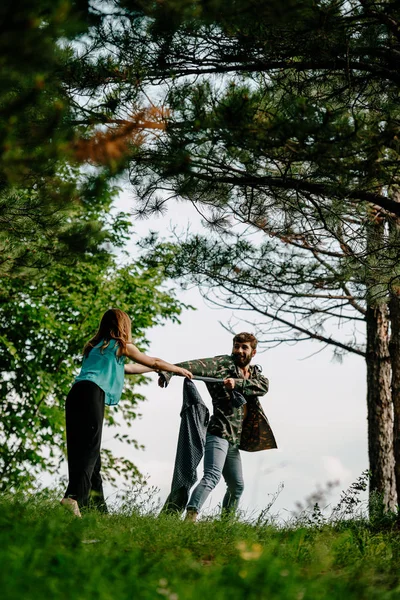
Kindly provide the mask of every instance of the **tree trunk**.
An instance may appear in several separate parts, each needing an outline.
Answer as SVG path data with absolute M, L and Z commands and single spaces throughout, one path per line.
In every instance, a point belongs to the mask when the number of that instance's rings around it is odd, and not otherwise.
M 388 328 L 388 305 L 384 302 L 380 302 L 368 307 L 366 316 L 367 334 L 367 387 L 369 463 L 371 472 L 370 489 L 370 508 L 372 499 L 375 503 L 377 493 L 381 497 L 384 511 L 394 510 L 397 503 L 394 469 L 393 436 L 393 409 L 391 393 L 391 367 L 389 351 Z
M 394 460 L 395 462 L 395 475 L 398 503 L 400 502 L 400 297 L 396 295 L 391 298 L 389 305 L 391 330 L 390 346 L 390 351 L 392 367 L 392 381 L 391 385 L 392 391 L 393 413 L 394 418 L 393 433 Z
M 389 309 L 390 327 L 390 341 L 389 346 L 391 359 L 392 373 L 392 383 L 391 381 L 394 425 L 393 428 L 393 439 L 395 470 L 395 478 L 397 494 L 397 504 L 400 505 L 400 287 L 398 277 L 394 277 L 391 281 Z M 400 219 L 389 219 L 389 232 L 390 240 L 396 249 L 398 244 L 400 229 Z M 400 191 L 396 186 L 390 190 L 391 198 L 398 203 L 400 203 Z

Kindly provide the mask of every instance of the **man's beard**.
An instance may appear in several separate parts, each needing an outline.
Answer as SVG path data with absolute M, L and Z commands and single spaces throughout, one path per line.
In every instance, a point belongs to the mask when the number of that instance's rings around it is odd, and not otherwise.
M 241 368 L 243 368 L 250 364 L 251 360 L 252 357 L 250 356 L 251 357 L 246 356 L 242 358 L 235 354 L 232 354 L 235 364 Z

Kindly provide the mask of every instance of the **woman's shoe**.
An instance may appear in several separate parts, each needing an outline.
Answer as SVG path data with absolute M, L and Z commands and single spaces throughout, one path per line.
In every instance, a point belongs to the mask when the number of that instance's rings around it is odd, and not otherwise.
M 77 502 L 74 498 L 66 497 L 61 500 L 60 504 L 67 508 L 69 510 L 76 516 L 80 518 L 82 516 Z

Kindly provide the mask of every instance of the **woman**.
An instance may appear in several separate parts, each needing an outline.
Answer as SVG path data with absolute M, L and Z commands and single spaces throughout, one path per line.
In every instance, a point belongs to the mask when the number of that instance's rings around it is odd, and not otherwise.
M 69 483 L 61 504 L 71 509 L 76 516 L 81 516 L 79 508 L 88 505 L 90 491 L 94 496 L 96 505 L 106 511 L 102 486 L 100 452 L 105 405 L 117 405 L 123 390 L 124 373 L 137 374 L 153 371 L 166 371 L 186 377 L 192 378 L 190 371 L 167 362 L 161 359 L 148 356 L 138 350 L 131 340 L 131 321 L 126 313 L 118 309 L 109 309 L 103 314 L 97 334 L 87 342 L 84 348 L 81 372 L 76 378 L 66 400 L 66 425 Z M 126 356 L 139 364 L 124 365 Z

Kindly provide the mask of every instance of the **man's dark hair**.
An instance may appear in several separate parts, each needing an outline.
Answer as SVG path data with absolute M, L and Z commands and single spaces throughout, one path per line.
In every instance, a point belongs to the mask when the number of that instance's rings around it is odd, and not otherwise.
M 250 343 L 251 346 L 253 350 L 256 349 L 258 343 L 256 338 L 253 334 L 245 332 L 241 332 L 243 333 L 236 334 L 233 339 L 233 343 L 235 344 L 236 342 L 241 343 Z

